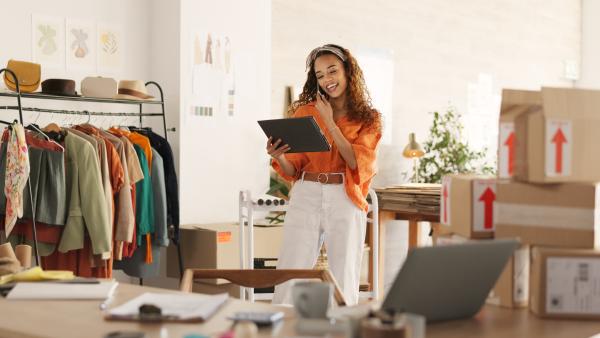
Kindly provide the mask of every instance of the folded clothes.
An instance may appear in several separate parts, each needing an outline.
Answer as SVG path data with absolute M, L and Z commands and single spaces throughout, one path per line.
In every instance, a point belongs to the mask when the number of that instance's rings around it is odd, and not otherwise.
M 58 280 L 69 280 L 75 277 L 72 271 L 66 271 L 54 270 L 44 271 L 39 267 L 34 267 L 23 271 L 10 274 L 6 275 L 0 277 L 0 285 L 12 282 L 33 282 L 37 281 Z

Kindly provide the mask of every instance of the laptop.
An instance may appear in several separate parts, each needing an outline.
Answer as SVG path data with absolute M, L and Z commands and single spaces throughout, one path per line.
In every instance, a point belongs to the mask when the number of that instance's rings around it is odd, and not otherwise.
M 404 264 L 397 275 L 383 302 L 381 309 L 386 311 L 415 313 L 425 316 L 428 322 L 465 318 L 475 315 L 483 305 L 488 295 L 514 251 L 518 248 L 519 242 L 515 240 L 490 240 L 453 245 L 416 248 L 410 251 Z

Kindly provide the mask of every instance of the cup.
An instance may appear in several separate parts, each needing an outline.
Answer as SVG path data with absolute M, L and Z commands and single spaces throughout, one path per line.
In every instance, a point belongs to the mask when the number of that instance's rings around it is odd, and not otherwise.
M 20 244 L 15 247 L 15 251 L 16 257 L 19 261 L 20 262 L 22 267 L 25 268 L 31 268 L 32 247 L 29 245 L 24 244 Z
M 333 293 L 333 289 L 330 283 L 324 282 L 297 282 L 292 289 L 292 298 L 295 309 L 302 318 L 313 318 L 315 319 L 326 318 L 327 312 L 330 306 Z
M 0 246 L 0 257 L 8 257 L 13 259 L 17 259 L 17 258 L 10 242 L 8 242 L 1 245 Z

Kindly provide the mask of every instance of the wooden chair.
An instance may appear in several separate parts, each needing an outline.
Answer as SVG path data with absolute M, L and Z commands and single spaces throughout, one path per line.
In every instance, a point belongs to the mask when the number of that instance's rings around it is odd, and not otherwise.
M 180 290 L 184 292 L 192 292 L 192 288 L 194 280 L 199 279 L 215 279 L 220 278 L 225 279 L 237 285 L 250 288 L 262 288 L 271 287 L 283 283 L 292 279 L 316 279 L 333 284 L 334 288 L 334 297 L 338 305 L 345 306 L 346 302 L 337 282 L 329 270 L 299 269 L 197 269 L 186 269 L 183 276 L 180 286 Z

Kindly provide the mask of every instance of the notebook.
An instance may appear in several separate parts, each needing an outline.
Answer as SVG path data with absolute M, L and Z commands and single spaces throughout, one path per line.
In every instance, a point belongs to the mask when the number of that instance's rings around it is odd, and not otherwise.
M 8 294 L 6 299 L 13 300 L 103 300 L 112 297 L 119 283 L 115 281 L 102 281 L 98 283 L 84 283 L 80 284 L 66 283 L 52 283 L 54 282 L 35 283 L 29 282 L 17 283 Z

